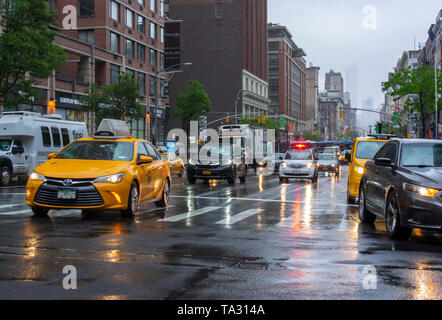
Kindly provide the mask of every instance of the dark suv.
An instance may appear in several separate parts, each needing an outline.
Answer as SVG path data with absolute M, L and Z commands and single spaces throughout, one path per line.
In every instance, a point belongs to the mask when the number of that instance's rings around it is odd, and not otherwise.
M 393 238 L 404 239 L 409 237 L 413 228 L 421 228 L 442 231 L 442 140 L 415 139 L 394 139 L 387 143 L 378 151 L 373 160 L 369 160 L 365 165 L 365 172 L 361 180 L 359 195 L 359 215 L 362 223 L 373 223 L 377 216 L 384 218 L 389 235 Z

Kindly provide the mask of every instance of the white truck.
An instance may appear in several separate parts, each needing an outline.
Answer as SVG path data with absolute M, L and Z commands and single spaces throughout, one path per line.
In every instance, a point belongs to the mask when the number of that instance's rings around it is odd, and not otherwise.
M 49 153 L 54 153 L 59 151 L 65 146 L 71 142 L 80 138 L 89 137 L 85 123 L 72 121 L 62 120 L 60 115 L 42 115 L 38 113 L 22 111 L 16 111 L 14 112 L 4 112 L 0 119 L 0 186 L 8 186 L 11 182 L 13 177 L 25 180 L 34 169 L 37 166 L 45 162 Z

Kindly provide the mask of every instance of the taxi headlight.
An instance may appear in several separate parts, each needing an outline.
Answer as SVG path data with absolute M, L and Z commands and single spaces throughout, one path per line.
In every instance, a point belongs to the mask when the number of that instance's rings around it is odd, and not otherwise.
M 420 195 L 420 196 L 433 198 L 439 191 L 439 190 L 431 188 L 419 186 L 407 183 L 404 183 L 403 188 L 407 191 Z
M 40 181 L 44 181 L 47 179 L 44 176 L 36 172 L 34 172 L 29 176 L 29 180 Z
M 364 168 L 357 165 L 354 166 L 354 171 L 362 175 L 363 173 L 364 175 Z
M 313 163 L 311 162 L 309 163 L 307 163 L 307 168 L 311 168 L 313 165 Z
M 124 178 L 125 177 L 125 173 L 119 173 L 121 174 L 117 174 L 100 177 L 96 178 L 93 182 L 94 183 L 108 183 L 117 184 L 121 182 Z
M 287 163 L 283 162 L 282 165 L 283 168 L 286 168 L 287 167 Z

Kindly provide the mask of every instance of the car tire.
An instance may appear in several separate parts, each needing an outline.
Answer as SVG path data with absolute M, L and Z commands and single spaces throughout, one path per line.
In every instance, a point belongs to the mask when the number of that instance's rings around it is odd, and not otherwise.
M 184 169 L 182 166 L 178 175 L 178 177 L 181 177 L 179 178 L 183 177 L 184 173 Z
M 359 194 L 359 218 L 362 224 L 373 224 L 376 219 L 376 216 L 367 210 L 366 205 L 366 200 L 365 191 L 363 187 L 361 186 Z
M 280 183 L 284 183 L 288 181 L 288 179 L 280 177 L 279 179 Z
M 355 197 L 351 196 L 347 191 L 347 203 L 350 204 L 355 204 L 356 202 L 356 201 Z
M 8 186 L 11 184 L 12 178 L 12 173 L 11 169 L 7 166 L 2 166 L 0 169 L 0 186 Z
M 401 226 L 400 221 L 400 212 L 398 204 L 398 200 L 396 194 L 392 191 L 387 198 L 387 202 L 385 216 L 385 220 L 386 228 L 390 238 L 400 240 L 407 240 L 410 236 L 412 232 L 412 228 L 406 227 Z
M 139 203 L 139 197 L 138 186 L 135 180 L 132 184 L 129 195 L 127 209 L 121 211 L 122 216 L 130 218 L 134 216 L 136 213 L 138 209 Z
M 50 209 L 49 208 L 39 207 L 31 207 L 31 209 L 34 214 L 34 216 L 41 217 L 45 217 L 47 216 Z
M 190 177 L 188 175 L 188 182 L 190 185 L 194 185 L 196 182 L 196 178 Z
M 166 208 L 169 202 L 170 192 L 170 184 L 169 179 L 166 179 L 166 181 L 162 192 L 162 196 L 161 200 L 155 203 L 157 207 Z

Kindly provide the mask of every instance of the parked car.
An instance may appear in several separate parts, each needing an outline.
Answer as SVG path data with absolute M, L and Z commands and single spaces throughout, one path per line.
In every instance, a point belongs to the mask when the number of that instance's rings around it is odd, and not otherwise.
M 179 176 L 179 177 L 183 177 L 184 173 L 184 161 L 180 158 L 176 156 L 176 154 L 168 152 L 164 152 L 166 153 L 161 153 L 161 156 L 165 159 L 169 161 L 171 169 L 171 174 L 175 174 Z
M 222 145 L 220 146 L 203 146 L 198 153 L 201 155 L 206 155 L 196 161 L 189 159 L 187 169 L 187 176 L 189 184 L 195 184 L 197 179 L 208 180 L 226 180 L 232 185 L 236 183 L 237 178 L 239 178 L 241 183 L 245 183 L 247 176 L 247 166 L 244 155 L 241 151 L 240 147 L 231 145 L 227 146 Z
M 338 157 L 340 156 L 340 147 L 338 146 L 333 146 L 331 147 L 326 147 L 324 148 L 322 153 L 333 154 Z
M 395 137 L 390 135 L 370 135 L 367 137 L 355 138 L 352 151 L 350 154 L 346 153 L 346 158 L 349 163 L 349 167 L 347 191 L 347 203 L 355 203 L 356 199 L 359 196 L 360 180 L 364 172 L 364 168 L 366 161 L 373 158 L 373 157 L 382 146 L 389 141 L 389 139 Z
M 377 216 L 385 219 L 387 231 L 392 238 L 403 239 L 408 238 L 413 228 L 418 228 L 442 231 L 442 140 L 414 139 L 394 139 L 386 144 L 378 151 L 373 160 L 367 161 L 359 192 L 359 216 L 362 223 L 373 223 Z
M 318 165 L 319 171 L 333 172 L 334 173 L 339 174 L 340 170 L 340 163 L 338 159 L 335 155 L 326 153 L 323 153 L 318 155 Z
M 318 180 L 318 176 L 317 157 L 311 149 L 305 150 L 291 150 L 286 153 L 280 168 L 279 176 L 280 182 L 289 181 L 289 178 L 304 179 L 309 179 L 315 182 Z
M 62 120 L 60 115 L 53 114 L 49 115 L 42 115 L 38 113 L 23 111 L 17 111 L 13 112 L 4 112 L 0 120 L 0 185 L 5 186 L 9 185 L 14 177 L 22 178 L 24 180 L 32 173 L 35 167 L 44 163 L 47 159 L 48 154 L 60 151 L 65 146 L 77 139 L 88 137 L 88 133 L 85 123 L 72 121 Z

